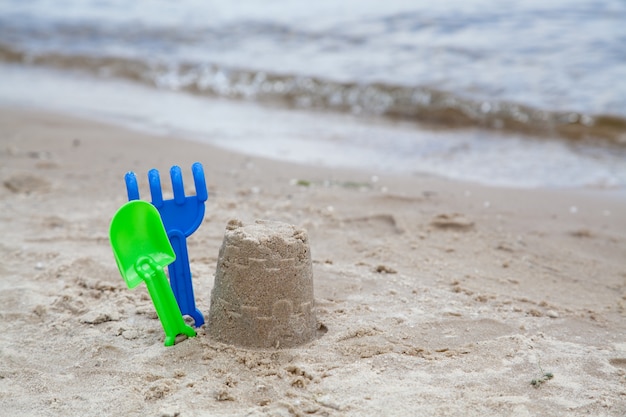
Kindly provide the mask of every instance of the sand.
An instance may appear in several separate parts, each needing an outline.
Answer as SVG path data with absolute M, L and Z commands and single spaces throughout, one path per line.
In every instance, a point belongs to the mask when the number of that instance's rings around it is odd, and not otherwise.
M 227 225 L 223 243 L 220 248 L 212 293 L 208 330 L 211 338 L 223 342 L 241 346 L 267 348 L 295 347 L 314 340 L 321 325 L 317 323 L 315 315 L 312 264 L 308 239 L 306 231 L 282 222 L 258 220 L 248 225 L 234 218 Z
M 626 409 L 626 199 L 611 190 L 519 190 L 493 188 L 423 176 L 392 176 L 384 173 L 315 168 L 253 158 L 186 141 L 148 135 L 54 114 L 5 108 L 0 111 L 0 249 L 0 410 L 7 416 L 240 416 L 244 415 L 397 416 L 431 415 L 448 416 L 625 416 Z M 164 335 L 144 285 L 129 290 L 118 273 L 108 241 L 108 228 L 112 215 L 127 200 L 123 176 L 129 169 L 137 173 L 142 196 L 148 195 L 146 173 L 152 167 L 166 173 L 173 164 L 181 165 L 189 195 L 194 193 L 189 167 L 197 160 L 204 165 L 209 193 L 204 222 L 187 240 L 198 309 L 208 313 L 219 251 L 227 223 L 235 217 L 247 224 L 259 219 L 284 222 L 308 231 L 315 288 L 315 313 L 324 335 L 297 348 L 259 349 L 238 347 L 212 340 L 205 324 L 196 336 L 164 348 Z

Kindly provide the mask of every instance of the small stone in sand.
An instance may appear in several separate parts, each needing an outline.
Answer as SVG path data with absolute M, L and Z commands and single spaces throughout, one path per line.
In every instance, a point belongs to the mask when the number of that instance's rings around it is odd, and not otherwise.
M 546 313 L 547 316 L 551 318 L 557 318 L 559 317 L 559 313 L 557 311 L 553 310 L 548 310 Z
M 379 273 L 390 274 L 396 274 L 397 272 L 396 270 L 388 266 L 384 265 L 380 264 L 382 265 L 378 265 L 375 269 L 375 272 Z

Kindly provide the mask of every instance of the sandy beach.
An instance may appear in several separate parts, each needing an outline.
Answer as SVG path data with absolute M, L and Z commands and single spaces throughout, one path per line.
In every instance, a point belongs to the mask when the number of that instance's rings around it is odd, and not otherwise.
M 533 190 L 494 188 L 424 176 L 404 176 L 296 165 L 232 153 L 200 143 L 144 134 L 55 114 L 3 107 L 0 111 L 0 248 L 0 408 L 6 416 L 419 416 L 626 416 L 626 199 L 614 190 Z M 216 265 L 226 226 L 231 219 L 281 221 L 307 230 L 311 246 L 316 314 L 321 337 L 298 348 L 247 350 L 212 340 L 205 324 L 196 336 L 164 348 L 163 331 L 144 285 L 128 290 L 116 267 L 107 235 L 112 215 L 127 200 L 123 176 L 129 169 L 137 173 L 142 199 L 149 200 L 146 172 L 153 167 L 166 174 L 172 165 L 181 165 L 188 193 L 194 193 L 190 167 L 196 160 L 204 165 L 209 193 L 204 221 L 188 242 L 197 306 L 207 317 Z M 166 198 L 171 187 L 163 173 Z

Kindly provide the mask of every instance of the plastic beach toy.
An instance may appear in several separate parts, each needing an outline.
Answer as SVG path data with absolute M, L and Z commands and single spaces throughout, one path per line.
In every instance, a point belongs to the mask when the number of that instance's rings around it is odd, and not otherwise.
M 196 191 L 196 196 L 185 196 L 182 174 L 179 166 L 173 166 L 170 171 L 174 197 L 170 200 L 163 200 L 159 171 L 154 168 L 148 172 L 149 185 L 153 204 L 160 214 L 169 240 L 176 255 L 176 259 L 168 268 L 170 283 L 182 314 L 193 317 L 195 327 L 199 327 L 204 324 L 204 318 L 200 310 L 196 308 L 186 240 L 201 224 L 205 210 L 205 205 L 208 195 L 202 164 L 197 162 L 192 165 L 192 170 Z M 128 172 L 125 176 L 126 187 L 129 201 L 139 200 L 139 191 L 136 177 L 134 172 Z
M 168 284 L 163 268 L 175 261 L 175 254 L 169 242 L 162 222 L 158 212 L 152 205 L 143 201 L 133 201 L 127 203 L 119 209 L 111 221 L 110 230 L 110 241 L 118 268 L 128 287 L 132 289 L 141 283 L 145 282 L 159 318 L 165 332 L 165 346 L 175 345 L 176 335 L 183 334 L 191 337 L 196 336 L 195 330 L 184 322 L 182 315 L 171 288 Z

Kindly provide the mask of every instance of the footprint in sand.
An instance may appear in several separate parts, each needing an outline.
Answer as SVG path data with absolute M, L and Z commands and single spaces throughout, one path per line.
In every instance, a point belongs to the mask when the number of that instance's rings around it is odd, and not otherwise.
M 362 231 L 365 229 L 370 229 L 378 236 L 386 234 L 400 234 L 404 233 L 404 229 L 398 225 L 395 217 L 390 214 L 380 214 L 363 217 L 344 220 L 344 223 L 357 228 Z
M 434 217 L 430 224 L 437 229 L 448 230 L 468 231 L 474 228 L 474 222 L 468 219 L 464 215 L 457 213 L 450 214 L 440 214 Z
M 614 359 L 610 359 L 609 362 L 614 367 L 626 369 L 626 358 L 612 358 Z
M 17 194 L 30 194 L 34 193 L 45 192 L 50 189 L 50 183 L 46 180 L 40 177 L 27 174 L 18 174 L 6 179 L 3 183 L 4 187 L 10 191 Z

